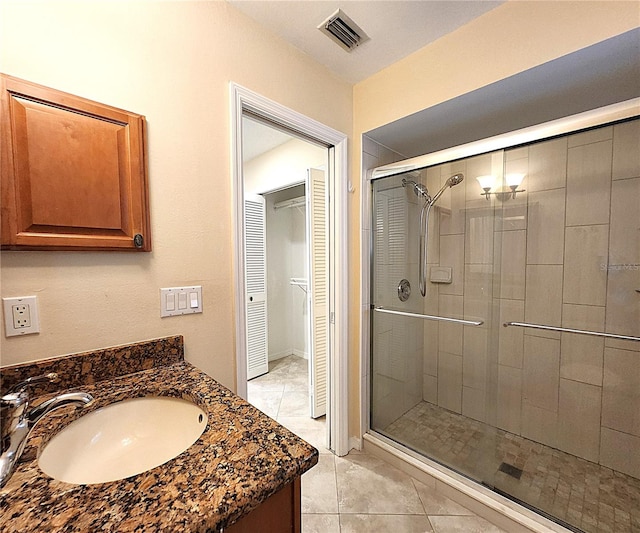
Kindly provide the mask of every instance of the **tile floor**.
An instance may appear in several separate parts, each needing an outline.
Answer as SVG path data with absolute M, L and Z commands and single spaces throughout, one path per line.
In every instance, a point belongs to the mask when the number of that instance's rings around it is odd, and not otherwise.
M 353 451 L 346 457 L 333 456 L 325 447 L 325 419 L 315 420 L 308 417 L 307 361 L 294 355 L 270 363 L 270 372 L 248 382 L 248 401 L 320 450 L 319 463 L 302 477 L 302 533 L 415 533 L 422 532 L 449 533 L 499 533 L 504 531 L 467 509 L 381 460 L 368 454 Z
M 421 402 L 380 432 L 417 451 L 447 464 L 468 475 L 556 517 L 588 533 L 640 533 L 640 480 L 558 450 L 507 432 L 425 402 Z M 505 463 L 521 470 L 519 479 L 509 474 L 509 468 L 500 466 Z

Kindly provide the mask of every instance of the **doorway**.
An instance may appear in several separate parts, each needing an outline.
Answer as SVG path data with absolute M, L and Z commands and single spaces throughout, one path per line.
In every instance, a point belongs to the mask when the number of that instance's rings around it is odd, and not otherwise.
M 309 198 L 315 171 L 307 170 L 314 166 L 320 167 L 322 179 L 318 180 L 325 192 L 324 227 L 321 233 L 322 238 L 314 244 L 314 231 L 307 231 L 310 251 L 319 246 L 325 247 L 326 254 L 316 254 L 324 257 L 327 283 L 324 289 L 324 316 L 318 309 L 318 298 L 323 292 L 321 287 L 313 287 L 315 266 L 311 256 L 306 277 L 298 275 L 289 276 L 289 288 L 302 292 L 305 278 L 308 284 L 307 290 L 317 297 L 307 299 L 307 320 L 315 325 L 309 331 L 320 332 L 319 324 L 325 324 L 324 341 L 326 359 L 317 366 L 311 356 L 309 360 L 309 391 L 316 391 L 319 378 L 314 382 L 314 372 L 324 368 L 326 399 L 321 402 L 326 408 L 326 436 L 323 446 L 340 455 L 345 455 L 350 448 L 347 434 L 346 339 L 346 201 L 347 183 L 346 136 L 232 83 L 232 111 L 234 131 L 232 147 L 234 177 L 236 262 L 236 333 L 237 393 L 248 399 L 248 358 L 252 339 L 250 325 L 253 319 L 247 311 L 250 304 L 264 300 L 263 308 L 267 310 L 268 287 L 267 266 L 264 270 L 265 282 L 265 296 L 249 294 L 247 271 L 254 254 L 250 257 L 246 254 L 247 242 L 255 237 L 246 235 L 247 202 L 261 197 L 264 212 L 269 194 L 280 192 L 300 182 L 299 160 L 289 159 L 288 164 L 273 172 L 261 172 L 261 178 L 250 177 L 248 156 L 262 159 L 262 168 L 274 170 L 278 153 L 286 153 L 286 144 L 295 140 L 322 150 L 324 164 L 305 163 L 305 204 L 313 211 L 313 200 Z M 259 144 L 280 136 L 280 141 L 260 154 L 251 154 L 253 147 L 243 142 L 247 125 L 247 119 L 271 130 L 269 134 L 258 135 Z M 265 367 L 257 374 L 269 375 L 268 316 L 262 322 L 267 330 L 261 337 L 267 340 L 261 349 L 266 352 Z M 308 351 L 317 353 L 318 349 L 311 334 Z M 267 246 L 265 235 L 262 256 L 266 264 Z M 316 394 L 311 392 L 310 415 Z M 274 356 L 271 367 L 275 365 L 280 358 Z M 307 226 L 311 229 L 318 225 L 315 221 Z

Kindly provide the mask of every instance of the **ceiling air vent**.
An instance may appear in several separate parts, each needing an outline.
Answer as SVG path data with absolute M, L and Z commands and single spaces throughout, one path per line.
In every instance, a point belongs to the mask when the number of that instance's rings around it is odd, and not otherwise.
M 339 9 L 321 24 L 317 28 L 331 38 L 336 43 L 349 52 L 361 44 L 369 39 L 362 29 L 349 18 L 343 11 Z

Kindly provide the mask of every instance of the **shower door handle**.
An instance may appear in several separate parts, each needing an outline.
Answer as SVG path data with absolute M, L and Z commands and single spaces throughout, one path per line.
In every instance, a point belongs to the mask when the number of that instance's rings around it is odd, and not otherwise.
M 429 320 L 445 322 L 458 324 L 472 326 L 481 326 L 485 321 L 476 321 L 452 318 L 453 317 L 446 317 L 431 315 L 427 315 L 415 313 L 392 310 L 379 306 L 372 306 L 373 310 L 378 312 L 416 318 L 420 318 L 425 320 Z
M 505 322 L 502 326 L 507 327 L 512 326 L 537 329 L 550 331 L 563 332 L 586 335 L 603 337 L 623 340 L 636 341 L 640 341 L 640 337 L 592 331 L 543 325 L 517 322 Z

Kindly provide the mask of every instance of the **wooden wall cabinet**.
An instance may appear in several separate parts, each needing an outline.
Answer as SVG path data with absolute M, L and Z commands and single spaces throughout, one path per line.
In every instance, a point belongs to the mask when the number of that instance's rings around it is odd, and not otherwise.
M 1 234 L 2 249 L 19 250 L 112 250 L 151 251 L 151 244 L 145 150 L 145 120 L 142 116 L 12 77 L 0 73 L 1 102 L 0 112 Z

